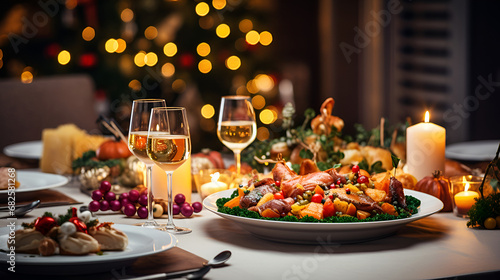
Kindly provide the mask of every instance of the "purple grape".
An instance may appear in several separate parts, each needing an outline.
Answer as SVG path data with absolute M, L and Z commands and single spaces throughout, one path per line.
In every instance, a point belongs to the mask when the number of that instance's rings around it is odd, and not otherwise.
M 111 183 L 108 181 L 102 181 L 100 185 L 100 188 L 99 189 L 104 193 L 105 193 L 111 190 Z
M 94 200 L 90 202 L 88 206 L 89 211 L 93 212 L 97 212 L 100 208 L 100 202 L 98 201 Z
M 129 193 L 122 193 L 121 195 L 120 193 L 119 199 L 120 201 L 124 199 L 127 199 L 127 201 L 129 197 Z
M 137 209 L 137 213 L 140 218 L 144 219 L 148 217 L 148 211 L 146 207 L 145 206 L 141 206 Z
M 173 215 L 175 215 L 179 214 L 181 209 L 179 205 L 175 204 L 174 203 L 172 208 L 173 212 Z
M 116 200 L 116 196 L 115 193 L 110 191 L 111 192 L 107 192 L 104 196 L 104 199 L 108 201 L 112 201 Z
M 125 199 L 121 199 L 120 201 L 122 205 L 132 204 L 129 200 L 128 198 L 123 198 Z
M 191 206 L 189 202 L 185 202 L 181 204 L 179 204 L 179 205 L 181 209 L 184 205 Z
M 110 207 L 112 211 L 116 211 L 120 210 L 122 205 L 120 201 L 116 200 L 114 200 L 109 203 L 110 205 Z
M 108 201 L 106 200 L 104 200 L 100 202 L 100 210 L 102 211 L 106 211 L 110 209 L 110 205 Z
M 127 204 L 123 206 L 123 213 L 128 216 L 130 217 L 135 215 L 136 211 L 136 209 L 134 205 L 132 204 Z
M 131 190 L 130 192 L 129 190 L 129 195 L 128 197 L 129 201 L 134 202 L 136 202 L 138 199 L 140 195 L 138 191 L 136 190 Z
M 195 213 L 199 213 L 202 209 L 203 207 L 201 203 L 199 202 L 194 202 L 192 205 L 193 209 Z
M 185 196 L 182 194 L 180 193 L 176 195 L 174 199 L 175 203 L 179 205 L 182 205 L 185 201 Z
M 188 205 L 184 205 L 180 210 L 181 214 L 186 217 L 190 217 L 193 213 L 194 212 L 193 207 L 192 207 Z
M 139 204 L 144 205 L 142 206 L 147 206 L 148 202 L 148 198 L 146 194 L 145 196 L 144 194 L 140 196 L 138 200 Z
M 103 192 L 102 194 L 101 190 L 94 190 L 91 195 L 92 199 L 95 201 L 100 201 L 103 197 Z

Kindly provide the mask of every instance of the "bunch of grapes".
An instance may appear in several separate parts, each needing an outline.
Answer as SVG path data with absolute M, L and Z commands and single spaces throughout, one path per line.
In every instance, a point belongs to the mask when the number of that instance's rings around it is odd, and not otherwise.
M 183 194 L 179 193 L 174 198 L 174 203 L 172 208 L 173 212 L 174 215 L 181 214 L 186 217 L 190 217 L 193 213 L 197 213 L 201 211 L 202 209 L 202 204 L 199 202 L 195 202 L 191 205 L 187 202 L 186 201 L 185 197 Z

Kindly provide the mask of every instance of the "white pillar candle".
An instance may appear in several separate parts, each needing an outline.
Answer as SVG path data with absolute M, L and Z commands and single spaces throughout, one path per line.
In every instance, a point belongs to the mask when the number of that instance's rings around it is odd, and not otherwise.
M 429 122 L 429 112 L 427 111 L 425 115 L 425 122 L 419 123 L 407 128 L 406 134 L 407 154 L 407 160 L 406 158 L 408 172 L 414 176 L 418 180 L 420 180 L 426 176 L 430 176 L 436 169 L 444 172 L 445 162 L 446 130 L 440 126 Z

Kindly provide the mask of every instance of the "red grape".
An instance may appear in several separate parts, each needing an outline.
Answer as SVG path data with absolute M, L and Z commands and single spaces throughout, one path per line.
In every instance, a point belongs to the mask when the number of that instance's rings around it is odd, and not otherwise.
M 174 203 L 172 208 L 173 212 L 173 215 L 175 215 L 179 214 L 181 209 L 179 205 L 175 204 Z
M 193 208 L 189 205 L 183 205 L 181 209 L 180 210 L 181 214 L 186 217 L 190 217 L 193 213 L 194 212 Z
M 110 209 L 110 205 L 108 201 L 106 200 L 104 200 L 100 202 L 100 210 L 102 211 L 106 211 Z
M 148 200 L 148 199 L 147 195 L 143 194 L 139 197 L 138 201 L 139 203 L 140 204 L 144 206 L 147 206 Z
M 129 201 L 134 202 L 136 202 L 138 200 L 139 196 L 140 196 L 139 191 L 135 190 L 131 190 L 130 192 L 129 190 L 129 195 L 128 197 Z
M 127 199 L 127 201 L 129 197 L 129 193 L 122 193 L 119 197 L 119 199 L 120 201 L 124 199 Z
M 185 201 L 185 196 L 182 194 L 180 193 L 176 195 L 174 199 L 175 203 L 179 205 L 182 205 Z
M 123 198 L 125 199 L 121 199 L 120 201 L 122 205 L 132 204 L 132 202 L 130 202 L 128 198 Z
M 100 185 L 100 188 L 99 189 L 104 193 L 105 193 L 111 190 L 111 183 L 108 181 L 102 181 Z
M 102 199 L 103 197 L 103 193 L 99 190 L 94 190 L 91 195 L 91 196 L 93 200 L 98 201 Z
M 195 213 L 199 213 L 202 209 L 203 207 L 201 203 L 199 202 L 195 202 L 192 204 L 192 208 L 193 208 Z
M 190 203 L 186 202 L 183 203 L 178 205 L 182 208 L 184 205 L 191 206 Z
M 130 216 L 134 216 L 136 212 L 136 209 L 134 205 L 132 204 L 127 204 L 123 206 L 123 213 L 126 215 L 130 217 Z
M 114 200 L 110 202 L 110 207 L 112 211 L 117 211 L 121 209 L 122 204 L 118 200 Z
M 137 209 L 137 213 L 140 218 L 144 218 L 143 219 L 148 217 L 148 211 L 146 207 L 145 206 L 141 206 Z
M 95 201 L 95 200 L 90 202 L 88 207 L 89 211 L 93 212 L 97 212 L 100 208 L 100 204 L 99 201 Z
M 116 200 L 116 196 L 115 193 L 110 191 L 111 192 L 107 192 L 104 196 L 104 199 L 108 201 L 112 201 Z

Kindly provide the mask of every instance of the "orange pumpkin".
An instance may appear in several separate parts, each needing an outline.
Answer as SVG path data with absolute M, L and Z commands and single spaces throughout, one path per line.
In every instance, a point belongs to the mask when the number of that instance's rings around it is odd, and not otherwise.
M 443 177 L 441 171 L 437 170 L 431 176 L 427 176 L 420 180 L 415 186 L 414 190 L 420 191 L 434 196 L 441 200 L 444 204 L 442 211 L 447 212 L 452 211 L 452 206 L 451 197 L 449 189 L 449 183 L 447 178 Z
M 96 152 L 96 155 L 99 160 L 105 160 L 122 158 L 126 158 L 132 155 L 129 149 L 127 144 L 125 142 L 118 140 L 119 141 L 110 140 L 105 142 L 100 145 Z

